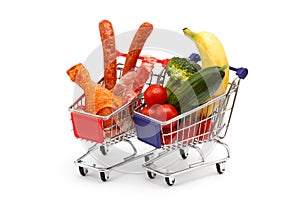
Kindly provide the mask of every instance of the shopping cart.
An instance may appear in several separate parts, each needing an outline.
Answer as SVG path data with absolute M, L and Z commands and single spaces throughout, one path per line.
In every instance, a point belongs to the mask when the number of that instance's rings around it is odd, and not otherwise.
M 170 120 L 163 122 L 142 114 L 139 112 L 145 105 L 142 95 L 140 98 L 141 104 L 134 112 L 134 122 L 138 139 L 156 148 L 156 150 L 150 153 L 145 156 L 145 162 L 143 166 L 146 170 L 149 178 L 153 179 L 156 175 L 160 175 L 164 177 L 167 184 L 171 186 L 175 183 L 175 176 L 200 167 L 204 167 L 212 165 L 216 165 L 218 173 L 222 174 L 225 170 L 225 163 L 230 157 L 229 147 L 222 140 L 226 135 L 229 126 L 241 79 L 245 79 L 249 71 L 245 68 L 237 68 L 230 67 L 231 71 L 236 71 L 236 75 L 230 76 L 235 78 L 229 84 L 226 93 L 217 97 L 202 105 L 178 116 Z M 218 144 L 225 152 L 225 157 L 208 159 Z M 168 75 L 163 70 L 157 82 L 163 86 L 168 80 Z M 178 164 L 177 160 L 172 157 L 167 161 L 168 157 L 178 151 L 184 161 Z M 199 155 L 191 161 L 187 161 L 189 153 Z M 204 152 L 203 149 L 204 145 L 210 145 L 210 151 Z M 169 129 L 163 128 L 169 124 Z M 213 111 L 211 114 L 207 112 Z
M 132 117 L 135 108 L 139 106 L 140 102 L 140 98 L 138 97 L 107 116 L 101 116 L 85 112 L 80 109 L 85 105 L 85 97 L 83 93 L 69 108 L 75 137 L 83 141 L 84 145 L 87 147 L 88 151 L 74 162 L 79 168 L 80 175 L 84 176 L 88 173 L 88 169 L 94 170 L 98 172 L 101 180 L 106 181 L 108 180 L 110 171 L 115 168 L 144 157 L 146 153 L 139 154 L 131 139 L 135 137 L 136 134 Z M 111 147 L 121 143 L 125 143 L 129 145 L 128 151 L 132 153 L 119 155 L 120 158 L 116 159 L 111 156 L 116 156 L 114 155 L 109 155 L 109 150 Z M 126 55 L 118 52 L 117 77 L 118 81 L 121 78 L 122 74 L 124 59 Z M 145 89 L 151 84 L 156 83 L 159 77 L 161 70 L 153 70 L 151 75 L 144 87 Z M 156 64 L 159 66 L 166 64 L 167 60 L 157 60 Z M 104 77 L 97 84 L 104 85 Z M 105 127 L 103 123 L 111 125 L 109 127 Z M 144 58 L 140 57 L 138 63 Z M 99 161 L 105 160 L 105 163 Z M 153 152 L 152 150 L 145 153 Z M 103 157 L 107 157 L 110 156 L 108 159 Z

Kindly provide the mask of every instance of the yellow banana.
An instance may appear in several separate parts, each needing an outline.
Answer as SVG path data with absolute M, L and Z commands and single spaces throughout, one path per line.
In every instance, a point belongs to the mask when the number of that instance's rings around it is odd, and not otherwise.
M 215 66 L 219 66 L 221 67 L 225 65 L 228 65 L 228 62 L 226 54 L 223 46 L 219 39 L 213 34 L 209 32 L 204 32 L 206 31 L 196 33 L 187 28 L 183 29 L 184 34 L 194 41 L 198 49 L 201 58 L 202 64 L 202 68 L 205 68 Z M 227 88 L 229 77 L 229 69 L 228 67 L 225 71 L 225 75 L 221 85 L 217 92 L 211 97 L 208 101 L 220 95 L 225 93 Z M 213 106 L 206 107 L 202 112 L 203 115 L 208 116 L 212 113 L 215 106 L 211 105 Z

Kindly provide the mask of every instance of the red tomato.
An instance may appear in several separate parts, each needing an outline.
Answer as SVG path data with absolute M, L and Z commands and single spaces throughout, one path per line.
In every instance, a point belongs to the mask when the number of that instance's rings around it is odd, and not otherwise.
M 208 120 L 204 120 L 201 124 L 200 122 L 199 133 L 198 131 L 199 136 L 199 140 L 208 140 L 210 136 L 210 131 L 212 130 L 213 124 L 210 119 L 206 119 Z
M 166 89 L 162 86 L 158 84 L 153 84 L 148 87 L 144 93 L 144 99 L 147 105 L 162 104 L 166 103 L 167 99 L 167 94 Z
M 161 136 L 161 142 L 163 145 L 167 145 L 170 144 L 175 143 L 177 134 L 176 131 L 176 126 L 171 128 L 173 129 L 172 130 L 169 128 L 163 128 L 163 129 L 162 133 L 163 132 Z M 168 134 L 172 132 L 175 132 L 171 134 Z
M 152 106 L 146 106 L 140 110 L 140 113 L 147 116 L 152 117 L 153 117 L 154 113 L 154 108 L 157 106 L 154 105 Z
M 179 125 L 178 132 L 178 139 L 180 142 L 181 140 L 183 144 L 189 144 L 193 142 L 196 137 L 198 137 L 199 133 L 199 124 L 196 124 L 193 120 L 193 122 L 188 119 L 187 119 Z
M 154 108 L 153 118 L 158 119 L 156 120 L 163 121 L 161 122 L 167 121 L 177 116 L 178 116 L 178 112 L 177 112 L 176 108 L 171 105 L 167 104 L 161 104 L 163 105 L 159 105 Z M 171 128 L 171 126 L 173 127 L 177 125 L 177 121 L 176 121 L 172 123 L 164 126 L 163 128 Z
M 201 141 L 208 140 L 210 137 L 210 132 L 212 128 L 212 123 L 210 119 L 205 119 L 204 117 L 198 116 L 193 114 L 190 119 L 188 116 L 186 119 L 182 121 L 178 128 L 178 140 L 182 142 L 184 144 L 188 144 L 192 143 L 195 139 L 199 139 Z M 198 122 L 202 121 L 200 124 Z

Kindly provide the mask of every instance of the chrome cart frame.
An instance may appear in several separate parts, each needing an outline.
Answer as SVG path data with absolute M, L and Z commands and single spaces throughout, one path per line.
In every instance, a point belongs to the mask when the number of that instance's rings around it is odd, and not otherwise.
M 244 70 L 243 72 L 239 71 L 233 81 L 229 83 L 228 88 L 226 93 L 215 98 L 198 107 L 180 115 L 168 121 L 163 122 L 142 114 L 139 112 L 145 105 L 144 103 L 136 109 L 134 115 L 134 120 L 138 138 L 142 141 L 156 148 L 156 152 L 152 152 L 145 156 L 145 162 L 142 166 L 146 169 L 148 177 L 152 179 L 157 175 L 163 176 L 167 184 L 171 187 L 175 182 L 175 176 L 179 175 L 198 168 L 216 165 L 218 173 L 222 174 L 225 170 L 226 161 L 230 158 L 230 153 L 229 146 L 221 140 L 226 136 L 231 119 L 233 110 L 236 100 L 241 78 L 245 78 L 248 74 L 248 70 L 244 68 L 239 68 Z M 193 150 L 199 154 L 198 159 L 190 163 L 185 167 L 179 169 L 173 170 L 168 166 L 159 165 L 159 162 L 164 160 L 169 155 L 179 151 L 182 159 L 188 160 L 188 153 Z M 209 160 L 203 152 L 200 146 L 207 143 L 213 143 L 219 146 L 225 150 L 225 156 Z M 164 86 L 166 73 L 162 73 L 159 83 Z M 213 111 L 211 115 L 205 117 L 201 117 L 207 113 L 211 108 Z M 171 129 L 167 131 L 163 128 L 167 125 L 171 125 Z M 235 71 L 239 70 L 232 67 L 229 68 Z M 176 126 L 172 126 L 175 122 Z
M 90 143 L 86 153 L 73 162 L 79 167 L 79 171 L 82 176 L 85 176 L 88 172 L 88 170 L 93 170 L 98 172 L 102 181 L 107 181 L 111 170 L 144 157 L 146 155 L 152 152 L 154 150 L 139 154 L 131 139 L 136 137 L 136 133 L 132 117 L 134 110 L 139 104 L 140 102 L 138 97 L 107 116 L 101 116 L 85 112 L 79 108 L 85 105 L 85 97 L 83 93 L 69 108 L 71 115 L 71 119 L 73 127 L 74 136 L 84 142 Z M 97 158 L 95 159 L 93 154 L 100 152 L 103 156 L 110 156 L 109 148 L 119 143 L 124 143 L 129 144 L 129 149 L 131 149 L 132 153 L 123 157 L 117 162 L 107 165 L 100 165 L 95 162 Z M 160 75 L 161 74 L 154 70 L 151 74 L 144 87 L 145 88 L 151 84 L 156 83 Z M 118 63 L 117 68 L 117 78 L 120 79 L 122 75 L 123 65 L 122 63 Z M 104 122 L 110 122 L 112 126 L 104 127 Z M 103 85 L 104 81 L 103 77 L 97 84 Z M 92 158 L 92 161 L 86 161 L 85 158 Z

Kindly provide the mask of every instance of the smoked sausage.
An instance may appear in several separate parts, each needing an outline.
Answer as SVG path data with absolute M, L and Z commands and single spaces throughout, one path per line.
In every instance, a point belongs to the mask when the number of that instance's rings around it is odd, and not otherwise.
M 102 20 L 99 24 L 99 28 L 102 45 L 103 50 L 104 68 L 104 80 L 105 88 L 109 89 L 109 90 L 113 88 L 116 83 L 117 77 L 117 71 L 116 67 L 117 65 L 116 56 L 117 58 L 116 50 L 115 39 L 113 27 L 111 22 L 107 20 Z
M 132 70 L 135 68 L 138 58 L 143 47 L 146 41 L 153 29 L 153 25 L 147 22 L 144 22 L 139 28 L 136 33 L 133 39 L 128 52 L 124 66 L 123 73 L 122 71 L 122 76 L 126 74 L 127 72 Z

